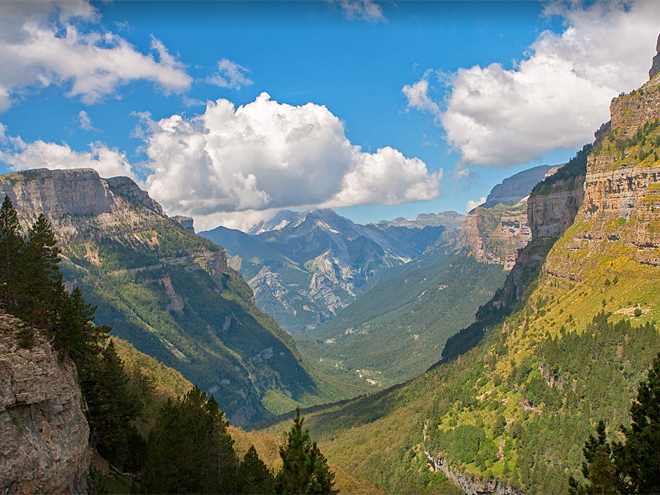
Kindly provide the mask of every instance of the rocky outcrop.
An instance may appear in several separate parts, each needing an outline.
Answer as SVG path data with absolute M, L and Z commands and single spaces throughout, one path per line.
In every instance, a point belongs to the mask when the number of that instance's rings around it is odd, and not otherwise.
M 468 249 L 480 262 L 503 265 L 505 270 L 511 270 L 515 263 L 518 251 L 526 245 L 532 237 L 527 217 L 527 204 L 525 199 L 512 207 L 501 205 L 489 208 L 479 207 L 471 211 L 465 219 L 460 232 L 456 238 L 456 249 Z
M 144 215 L 154 215 L 165 216 L 161 206 L 154 201 L 129 178 L 123 176 L 103 180 L 94 169 L 53 170 L 45 169 L 39 169 L 13 173 L 0 176 L 0 198 L 8 194 L 19 214 L 19 219 L 24 226 L 31 224 L 40 214 L 44 214 L 51 222 L 61 241 L 74 239 L 91 226 L 98 230 L 113 230 L 120 226 L 139 224 Z
M 657 54 L 654 56 L 651 69 L 649 71 L 649 79 L 651 79 L 660 72 L 660 37 L 659 35 L 656 46 L 656 50 Z
M 82 399 L 77 383 L 75 366 L 69 362 L 59 363 L 57 357 L 45 339 L 39 335 L 35 336 L 35 345 L 28 349 L 19 348 L 16 333 L 22 322 L 2 312 L 0 319 L 0 492 L 4 495 L 13 494 L 27 495 L 41 493 L 85 493 L 90 454 L 88 444 L 89 428 L 82 411 Z
M 172 217 L 173 220 L 177 222 L 189 231 L 193 233 L 195 233 L 194 224 L 194 220 L 190 217 L 177 215 L 177 216 Z
M 447 461 L 441 457 L 435 458 L 427 452 L 424 452 L 428 463 L 434 471 L 441 471 L 467 495 L 526 495 L 525 492 L 512 487 L 496 479 L 475 479 L 462 473 L 449 465 Z
M 548 165 L 543 165 L 523 171 L 503 180 L 501 184 L 496 185 L 489 194 L 485 203 L 480 206 L 488 208 L 499 204 L 510 205 L 514 205 L 524 198 L 528 196 L 536 184 L 553 172 L 556 168 Z

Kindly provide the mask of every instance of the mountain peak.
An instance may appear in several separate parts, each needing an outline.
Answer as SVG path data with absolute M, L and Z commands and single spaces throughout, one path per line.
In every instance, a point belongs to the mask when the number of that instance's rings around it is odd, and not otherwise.
M 649 71 L 649 79 L 651 79 L 660 72 L 660 34 L 656 44 L 656 54 L 653 59 L 652 66 Z

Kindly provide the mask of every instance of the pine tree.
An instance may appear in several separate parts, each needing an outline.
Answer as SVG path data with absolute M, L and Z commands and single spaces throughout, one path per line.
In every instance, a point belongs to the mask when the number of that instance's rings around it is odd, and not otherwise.
M 0 306 L 10 311 L 17 305 L 14 299 L 14 290 L 17 279 L 17 271 L 20 263 L 21 253 L 24 241 L 19 229 L 18 215 L 8 195 L 6 196 L 0 209 Z
M 60 252 L 51 225 L 42 213 L 28 231 L 28 237 L 23 249 L 22 261 L 19 268 L 20 281 L 17 285 L 16 298 L 20 301 L 17 316 L 29 321 L 42 328 L 51 329 L 55 327 L 63 289 L 62 276 L 58 268 Z
M 238 460 L 233 450 L 233 441 L 226 431 L 227 424 L 214 398 L 207 399 L 206 394 L 196 386 L 179 401 L 175 402 L 170 401 L 165 405 L 149 438 L 148 456 L 144 469 L 142 489 L 147 493 L 203 493 L 207 494 L 228 493 L 235 493 L 236 472 L 238 465 Z
M 280 446 L 280 456 L 283 462 L 283 466 L 276 478 L 276 489 L 278 494 L 335 494 L 339 492 L 333 489 L 334 483 L 334 474 L 330 471 L 325 458 L 318 448 L 316 442 L 312 443 L 308 429 L 303 430 L 302 425 L 305 419 L 300 417 L 300 409 L 297 408 L 294 423 L 287 435 L 284 445 Z
M 636 399 L 631 406 L 631 423 L 629 427 L 622 426 L 621 431 L 625 438 L 625 442 L 609 442 L 606 436 L 604 423 L 601 419 L 597 428 L 597 437 L 591 435 L 583 451 L 585 458 L 582 469 L 583 474 L 587 481 L 581 485 L 571 476 L 569 480 L 570 490 L 573 494 L 610 493 L 637 493 L 641 494 L 660 493 L 660 354 L 653 361 L 646 380 L 640 383 Z
M 259 457 L 255 448 L 251 446 L 240 465 L 238 472 L 238 492 L 246 495 L 253 494 L 273 494 L 275 491 L 275 479 L 273 474 Z
M 616 463 L 621 475 L 626 481 L 626 488 L 629 493 L 660 493 L 660 353 L 653 362 L 649 370 L 647 379 L 640 383 L 636 399 L 631 406 L 631 423 L 629 427 L 622 427 L 621 430 L 626 438 L 625 444 L 618 444 L 614 446 Z
M 619 493 L 617 486 L 617 482 L 618 478 L 611 445 L 607 438 L 605 427 L 605 423 L 601 420 L 598 425 L 596 431 L 596 438 L 592 434 L 587 441 L 583 450 L 585 461 L 582 466 L 582 473 L 587 481 L 587 485 L 579 485 L 572 475 L 569 479 L 570 492 L 574 494 L 588 494 L 592 493 L 605 494 L 612 494 Z
M 136 419 L 141 410 L 141 404 L 134 395 L 130 394 L 127 389 L 128 378 L 123 369 L 123 363 L 117 354 L 111 341 L 102 352 L 100 359 L 86 361 L 79 365 L 79 374 L 81 388 L 88 406 L 87 418 L 91 428 L 90 444 L 93 448 L 97 448 L 101 455 L 112 462 L 123 466 L 126 447 L 130 436 L 133 432 L 132 421 Z

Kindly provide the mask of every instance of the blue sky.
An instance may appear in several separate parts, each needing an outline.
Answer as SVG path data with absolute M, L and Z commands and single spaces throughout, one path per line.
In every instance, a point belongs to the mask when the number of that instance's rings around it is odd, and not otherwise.
M 91 3 L 81 0 L 64 2 L 1 2 L 0 10 L 0 102 L 0 172 L 27 168 L 92 166 L 104 176 L 130 174 L 173 214 L 194 215 L 198 230 L 220 224 L 243 228 L 281 208 L 332 207 L 360 223 L 446 210 L 465 212 L 466 203 L 486 196 L 494 184 L 521 170 L 544 163 L 563 163 L 593 137 L 593 131 L 608 118 L 609 100 L 619 92 L 631 90 L 646 81 L 660 26 L 660 10 L 654 2 L 598 2 L 586 5 L 562 2 L 372 2 L 367 0 L 262 2 L 137 2 Z

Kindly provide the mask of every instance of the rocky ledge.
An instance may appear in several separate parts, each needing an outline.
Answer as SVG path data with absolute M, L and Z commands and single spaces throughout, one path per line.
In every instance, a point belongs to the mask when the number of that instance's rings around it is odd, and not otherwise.
M 90 452 L 88 447 L 89 427 L 82 411 L 82 398 L 77 384 L 75 367 L 71 362 L 60 363 L 48 342 L 40 335 L 35 336 L 35 345 L 27 350 L 18 345 L 17 332 L 23 323 L 7 314 L 0 314 L 0 495 L 16 494 L 27 495 L 39 493 L 73 494 L 86 492 L 86 481 L 89 465 Z

